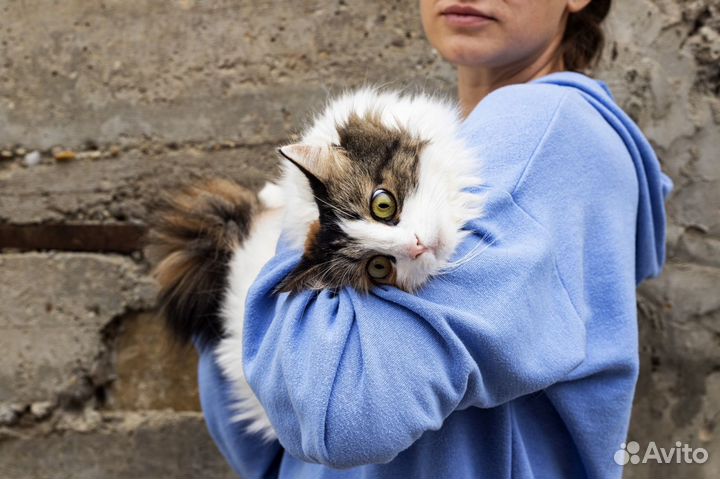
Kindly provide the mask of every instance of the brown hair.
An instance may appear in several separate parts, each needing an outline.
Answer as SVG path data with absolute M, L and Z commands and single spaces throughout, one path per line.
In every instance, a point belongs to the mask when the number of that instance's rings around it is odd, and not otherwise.
M 566 69 L 572 71 L 580 71 L 592 66 L 599 57 L 602 52 L 604 44 L 604 35 L 601 25 L 611 7 L 611 0 L 592 0 L 585 8 L 578 12 L 570 14 L 564 34 L 562 44 L 564 65 Z

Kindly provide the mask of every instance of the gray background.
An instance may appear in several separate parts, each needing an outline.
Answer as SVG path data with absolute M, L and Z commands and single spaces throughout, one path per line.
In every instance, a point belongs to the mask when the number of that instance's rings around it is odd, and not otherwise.
M 206 433 L 197 401 L 194 353 L 169 347 L 153 309 L 154 289 L 136 239 L 158 190 L 204 175 L 225 175 L 255 187 L 277 165 L 273 147 L 288 140 L 330 92 L 367 83 L 404 87 L 410 85 L 453 92 L 454 75 L 423 39 L 416 1 L 165 1 L 2 0 L 0 12 L 0 245 L 0 389 L 0 475 L 4 477 L 223 477 L 231 475 Z M 619 0 L 607 25 L 609 45 L 595 76 L 608 82 L 621 105 L 636 119 L 657 150 L 676 187 L 669 204 L 669 263 L 662 277 L 641 287 L 639 296 L 642 366 L 630 435 L 643 448 L 651 441 L 670 449 L 677 440 L 708 449 L 711 461 L 704 465 L 630 465 L 625 477 L 720 477 L 720 441 L 716 428 L 720 413 L 720 4 L 717 0 Z M 35 149 L 43 155 L 41 164 L 27 168 L 22 157 Z M 73 160 L 58 161 L 52 156 L 65 148 L 77 153 Z M 100 233 L 110 238 L 106 243 L 93 240 Z

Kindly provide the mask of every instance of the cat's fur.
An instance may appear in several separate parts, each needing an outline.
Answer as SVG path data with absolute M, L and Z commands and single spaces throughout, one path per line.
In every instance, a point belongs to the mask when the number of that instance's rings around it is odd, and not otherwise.
M 304 252 L 300 264 L 278 286 L 277 293 L 351 286 L 367 292 L 376 284 L 391 284 L 412 293 L 432 276 L 442 273 L 465 234 L 462 226 L 480 214 L 482 198 L 465 190 L 479 184 L 477 157 L 462 143 L 458 133 L 460 119 L 457 107 L 425 95 L 410 96 L 364 89 L 332 101 L 297 143 L 279 149 L 287 160 L 279 185 L 268 184 L 257 198 L 240 186 L 225 182 L 208 183 L 182 193 L 162 210 L 153 236 L 165 256 L 155 269 L 161 288 L 160 300 L 171 327 L 183 341 L 193 337 L 205 342 L 219 339 L 216 356 L 225 375 L 232 381 L 238 402 L 236 420 L 247 421 L 247 429 L 269 439 L 275 438 L 272 426 L 245 379 L 242 362 L 244 306 L 248 289 L 266 261 L 272 256 L 281 228 L 292 247 Z M 391 216 L 379 218 L 377 214 L 386 215 L 390 204 L 396 210 Z M 388 273 L 382 280 L 372 268 Z M 379 189 L 382 193 L 377 208 L 374 201 Z

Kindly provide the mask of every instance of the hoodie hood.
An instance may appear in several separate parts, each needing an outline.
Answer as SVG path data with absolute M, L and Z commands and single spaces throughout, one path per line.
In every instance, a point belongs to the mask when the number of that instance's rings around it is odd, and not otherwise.
M 666 250 L 666 222 L 665 201 L 674 186 L 671 179 L 661 171 L 660 163 L 652 147 L 637 125 L 615 102 L 611 92 L 606 84 L 578 73 L 560 72 L 539 79 L 533 82 L 552 84 L 578 89 L 587 100 L 610 123 L 620 136 L 630 152 L 636 170 L 639 189 L 639 197 L 637 219 L 636 254 L 636 283 L 638 284 L 645 279 L 659 275 L 665 262 Z

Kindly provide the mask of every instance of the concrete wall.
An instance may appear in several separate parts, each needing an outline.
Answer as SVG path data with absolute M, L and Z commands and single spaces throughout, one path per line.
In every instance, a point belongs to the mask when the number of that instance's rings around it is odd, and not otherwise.
M 138 241 L 149 206 L 159 190 L 205 175 L 225 175 L 254 187 L 274 171 L 274 147 L 291 136 L 328 93 L 368 82 L 453 91 L 453 72 L 423 40 L 415 1 L 272 1 L 11 0 L 0 2 L 0 211 L 0 381 L 0 477 L 231 477 L 205 430 L 198 404 L 193 353 L 170 348 L 153 309 L 154 288 Z M 619 0 L 608 26 L 610 41 L 597 77 L 608 81 L 620 104 L 634 116 L 652 141 L 677 188 L 670 202 L 669 264 L 663 277 L 640 288 L 642 368 L 630 436 L 644 447 L 650 440 L 669 449 L 677 440 L 708 449 L 711 459 L 707 465 L 629 465 L 626 477 L 719 477 L 720 441 L 715 430 L 720 416 L 720 77 L 720 4 L 715 0 Z

